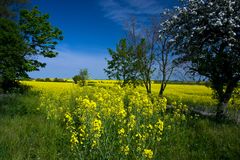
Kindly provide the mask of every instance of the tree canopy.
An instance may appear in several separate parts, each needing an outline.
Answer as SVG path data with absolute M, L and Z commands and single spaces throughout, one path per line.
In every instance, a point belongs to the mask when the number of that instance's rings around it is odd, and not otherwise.
M 176 51 L 175 53 L 178 57 L 178 63 L 188 63 L 191 72 L 199 74 L 208 78 L 211 83 L 212 89 L 216 92 L 216 96 L 219 101 L 219 106 L 217 110 L 217 115 L 221 117 L 224 113 L 224 107 L 231 97 L 233 91 L 240 79 L 240 15 L 240 0 L 192 0 L 184 3 L 183 6 L 176 9 L 176 14 L 166 21 L 165 22 L 165 30 L 169 30 L 172 35 L 173 33 L 176 44 Z
M 29 77 L 28 76 L 27 72 L 38 70 L 42 67 L 45 67 L 46 64 L 41 62 L 37 60 L 38 56 L 48 57 L 51 58 L 56 56 L 55 46 L 57 45 L 58 41 L 63 39 L 62 32 L 57 28 L 52 26 L 48 20 L 49 15 L 43 14 L 39 11 L 37 7 L 35 7 L 31 10 L 22 10 L 20 13 L 19 21 L 14 21 L 8 18 L 0 18 L 0 73 L 0 77 L 1 87 L 5 89 L 11 88 L 17 78 Z
M 122 84 L 120 85 L 124 86 L 127 84 L 131 83 L 135 85 L 136 81 L 137 81 L 136 72 L 135 59 L 134 61 L 135 58 L 133 54 L 133 47 L 129 46 L 128 47 L 127 40 L 125 39 L 121 39 L 117 45 L 116 47 L 116 51 L 112 50 L 113 49 L 108 49 L 111 59 L 109 60 L 107 60 L 108 65 L 106 69 L 104 69 L 110 79 L 113 78 L 119 80 L 123 80 Z

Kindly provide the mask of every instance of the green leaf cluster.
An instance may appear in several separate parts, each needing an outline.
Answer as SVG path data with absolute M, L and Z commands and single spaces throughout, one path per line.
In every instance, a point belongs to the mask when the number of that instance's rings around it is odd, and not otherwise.
M 57 45 L 59 41 L 63 39 L 62 32 L 56 27 L 52 26 L 48 20 L 50 15 L 46 14 L 42 14 L 36 6 L 31 10 L 21 10 L 19 19 L 18 21 L 14 21 L 8 18 L 0 18 L 0 83 L 2 88 L 7 89 L 13 87 L 8 85 L 13 83 L 15 80 L 28 77 L 28 72 L 39 70 L 41 67 L 45 67 L 46 64 L 41 62 L 38 60 L 39 56 L 47 57 L 51 58 L 56 56 L 58 54 L 55 50 L 55 46 Z

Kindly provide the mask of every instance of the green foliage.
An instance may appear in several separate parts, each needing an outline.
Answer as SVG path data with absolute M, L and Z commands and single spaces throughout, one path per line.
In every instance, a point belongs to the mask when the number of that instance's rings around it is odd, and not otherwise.
M 217 116 L 220 118 L 224 116 L 225 108 L 234 90 L 237 86 L 237 84 L 240 79 L 240 59 L 239 52 L 240 44 L 239 46 L 240 36 L 239 37 L 240 29 L 239 27 L 240 23 L 239 17 L 240 9 L 240 2 L 236 0 L 211 0 L 203 1 L 193 0 L 186 3 L 185 6 L 176 10 L 176 15 L 173 16 L 165 22 L 166 30 L 170 30 L 170 33 L 174 35 L 176 54 L 178 57 L 178 63 L 187 63 L 191 67 L 189 68 L 192 73 L 207 77 L 211 83 L 211 88 L 215 91 L 219 104 L 217 111 Z
M 128 36 L 127 34 L 127 39 L 121 39 L 116 47 L 116 51 L 112 50 L 113 49 L 108 49 L 112 60 L 107 60 L 108 66 L 105 70 L 109 78 L 117 79 L 118 80 L 122 80 L 121 86 L 125 86 L 126 84 L 130 84 L 135 87 L 141 84 L 145 86 L 147 93 L 151 93 L 151 81 L 152 75 L 155 70 L 154 61 L 155 63 L 155 56 L 157 51 L 158 37 L 158 26 L 154 23 L 149 27 L 143 31 L 142 35 L 136 33 L 135 29 L 136 27 L 135 21 L 132 21 L 130 26 Z
M 240 88 L 236 88 L 233 93 L 232 96 L 232 98 L 230 100 L 230 104 L 229 108 L 233 110 L 234 111 L 231 116 L 234 118 L 235 118 L 235 120 L 239 122 L 240 120 L 240 116 L 239 112 L 240 108 Z M 229 110 L 229 111 L 231 115 L 231 110 Z
M 84 69 L 80 69 L 79 74 L 74 76 L 73 78 L 72 78 L 75 84 L 79 83 L 80 86 L 84 86 L 87 85 L 87 81 L 89 78 L 89 74 L 87 69 L 85 67 Z
M 57 28 L 52 26 L 48 20 L 49 16 L 46 14 L 42 14 L 36 7 L 31 10 L 21 10 L 19 24 L 7 19 L 0 18 L 0 81 L 1 87 L 5 91 L 17 86 L 15 80 L 28 77 L 27 72 L 38 70 L 40 67 L 44 67 L 46 64 L 38 61 L 35 57 L 40 56 L 47 57 L 51 58 L 56 56 L 57 52 L 54 51 L 58 41 L 63 39 L 62 32 Z
M 80 79 L 79 84 L 81 86 L 85 86 L 87 83 L 88 78 L 89 80 L 89 74 L 87 69 L 85 67 L 84 69 L 80 69 L 79 76 L 79 81 Z
M 51 82 L 51 79 L 49 78 L 45 78 L 46 83 L 47 82 Z
M 146 88 L 147 93 L 151 93 L 151 77 L 155 69 L 153 66 L 154 64 L 155 57 L 154 46 L 151 46 L 156 42 L 151 43 L 149 42 L 145 39 L 141 39 L 140 43 L 137 45 L 136 52 L 136 66 L 135 68 L 139 75 L 139 77 L 145 86 Z
M 18 78 L 26 77 L 27 76 L 26 72 L 27 68 L 25 64 L 25 59 L 23 58 L 25 54 L 26 45 L 25 44 L 23 38 L 20 33 L 20 31 L 16 23 L 6 19 L 0 18 L 0 83 L 0 87 L 4 89 L 5 90 L 9 88 L 11 88 L 16 85 L 15 79 Z
M 107 74 L 110 80 L 111 79 L 123 80 L 121 86 L 125 86 L 127 84 L 133 84 L 134 86 L 137 85 L 138 81 L 137 73 L 136 69 L 135 58 L 133 51 L 133 47 L 129 47 L 127 44 L 127 40 L 125 39 L 121 39 L 117 45 L 116 47 L 116 51 L 112 50 L 113 49 L 108 49 L 109 53 L 111 57 L 111 60 L 107 60 L 108 65 L 106 69 L 104 69 L 104 70 Z
M 41 13 L 36 6 L 35 8 L 34 8 L 30 11 L 26 10 L 22 10 L 20 14 L 20 23 L 19 21 L 21 31 L 24 36 L 24 40 L 27 46 L 27 51 L 26 49 L 25 54 L 28 58 L 27 60 L 25 56 L 25 58 L 27 67 L 28 67 L 28 71 L 32 71 L 39 70 L 40 67 L 43 67 L 47 64 L 39 62 L 35 58 L 34 60 L 34 56 L 41 56 L 50 58 L 55 57 L 58 53 L 54 51 L 58 41 L 63 39 L 62 33 L 58 28 L 54 27 L 48 22 L 49 16 L 48 14 L 41 14 Z
M 73 79 L 74 83 L 77 84 L 80 79 L 80 76 L 79 75 L 75 75 L 72 79 Z
M 61 78 L 55 78 L 51 81 L 54 82 L 65 82 L 65 80 Z M 46 79 L 45 80 L 46 82 Z

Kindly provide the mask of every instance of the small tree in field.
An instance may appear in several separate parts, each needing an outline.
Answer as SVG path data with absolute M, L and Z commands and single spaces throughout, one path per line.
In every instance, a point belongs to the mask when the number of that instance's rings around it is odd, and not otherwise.
M 157 19 L 156 18 L 152 18 L 151 24 L 145 28 L 142 32 L 143 34 L 143 38 L 139 43 L 137 47 L 137 59 L 138 65 L 137 69 L 139 70 L 140 79 L 142 80 L 148 94 L 152 92 L 152 87 L 151 83 L 152 83 L 151 79 L 153 74 L 156 69 L 155 65 L 157 52 L 158 52 L 158 41 L 159 23 Z
M 155 54 L 154 49 L 152 45 L 154 45 L 154 43 L 151 43 L 145 39 L 142 39 L 138 45 L 137 44 L 136 61 L 136 71 L 138 72 L 140 80 L 142 81 L 146 89 L 147 93 L 151 93 L 151 78 L 154 71 L 155 70 L 154 65 Z
M 186 63 L 190 64 L 190 70 L 208 78 L 211 83 L 211 88 L 213 89 L 218 100 L 218 104 L 216 117 L 219 119 L 224 118 L 227 105 L 232 95 L 233 91 L 237 86 L 238 82 L 240 79 L 240 9 L 240 0 L 192 0 L 185 3 L 182 8 L 177 8 L 177 14 L 165 22 L 167 31 L 168 28 L 174 36 L 176 43 L 176 50 L 175 54 L 179 56 L 178 63 Z
M 136 85 L 137 81 L 135 66 L 135 62 L 133 54 L 133 48 L 128 46 L 127 44 L 127 40 L 125 39 L 121 39 L 117 45 L 116 47 L 116 51 L 112 50 L 113 49 L 108 49 L 111 59 L 106 61 L 108 65 L 107 68 L 103 70 L 106 72 L 110 80 L 112 77 L 113 79 L 122 80 L 121 86 L 125 86 L 127 84 L 131 84 Z
M 87 69 L 85 67 L 84 69 L 80 69 L 79 74 L 73 77 L 74 82 L 77 83 L 75 82 L 79 83 L 80 86 L 85 86 L 87 82 L 87 81 L 89 78 L 89 74 Z
M 79 75 L 75 75 L 72 79 L 73 79 L 74 83 L 77 84 L 80 79 L 80 76 Z

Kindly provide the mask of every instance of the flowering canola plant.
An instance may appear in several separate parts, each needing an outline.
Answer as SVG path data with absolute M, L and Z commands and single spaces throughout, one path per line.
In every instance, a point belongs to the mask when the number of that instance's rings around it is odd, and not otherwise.
M 161 118 L 166 109 L 166 99 L 160 99 L 155 97 L 151 97 L 145 94 L 136 91 L 131 88 L 121 88 L 117 86 L 108 89 L 92 87 L 84 87 L 79 90 L 78 97 L 75 99 L 76 105 L 72 106 L 65 114 L 65 120 L 66 128 L 70 136 L 70 144 L 73 152 L 81 153 L 83 157 L 88 156 L 89 152 L 94 159 L 100 156 L 104 159 L 110 159 L 120 157 L 139 159 L 151 159 L 155 156 L 153 150 L 160 142 L 164 126 L 164 124 Z
M 51 88 L 49 83 L 45 83 L 41 85 L 37 85 L 36 90 L 40 91 L 40 98 L 41 104 L 38 110 L 46 113 L 48 119 L 56 119 L 64 122 L 65 131 L 68 136 L 69 145 L 74 156 L 81 159 L 86 159 L 87 156 L 90 159 L 154 159 L 156 154 L 156 148 L 159 147 L 164 128 L 163 116 L 166 109 L 167 99 L 149 95 L 144 92 L 139 91 L 130 87 L 121 88 L 118 86 L 105 87 L 91 86 L 79 87 L 75 85 L 70 85 L 63 87 L 59 85 L 51 83 Z

